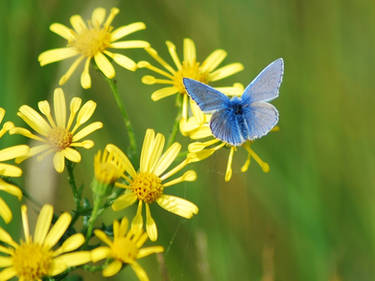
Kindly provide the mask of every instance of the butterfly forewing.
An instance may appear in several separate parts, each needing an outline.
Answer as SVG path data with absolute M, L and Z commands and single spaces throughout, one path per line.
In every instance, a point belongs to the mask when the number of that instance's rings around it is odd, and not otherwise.
M 229 98 L 220 92 L 202 83 L 188 78 L 184 78 L 183 81 L 186 89 L 191 98 L 196 102 L 199 107 L 203 112 L 208 113 L 219 110 L 224 109 L 229 101 Z
M 279 58 L 267 66 L 249 85 L 245 90 L 242 96 L 243 101 L 249 103 L 260 101 L 269 101 L 279 96 L 279 88 L 282 81 L 283 76 L 284 66 L 283 59 Z

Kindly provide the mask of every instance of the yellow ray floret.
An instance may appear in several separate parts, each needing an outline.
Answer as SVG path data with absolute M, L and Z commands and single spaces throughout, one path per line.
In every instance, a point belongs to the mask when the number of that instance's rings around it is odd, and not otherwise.
M 82 128 L 80 127 L 89 120 L 95 111 L 96 103 L 90 100 L 81 107 L 82 100 L 75 96 L 70 103 L 70 113 L 68 116 L 64 92 L 61 88 L 57 88 L 54 92 L 54 117 L 52 117 L 50 105 L 47 101 L 42 101 L 38 103 L 39 110 L 44 116 L 40 114 L 35 110 L 27 105 L 21 106 L 17 115 L 25 121 L 36 133 L 33 133 L 26 128 L 15 127 L 10 130 L 10 134 L 19 134 L 41 143 L 31 148 L 29 152 L 26 156 L 16 158 L 16 162 L 20 162 L 37 154 L 39 160 L 43 158 L 47 155 L 53 153 L 53 163 L 56 171 L 60 173 L 63 172 L 65 165 L 65 158 L 70 161 L 75 162 L 80 162 L 81 154 L 74 148 L 79 147 L 90 149 L 95 143 L 91 140 L 81 140 L 103 126 L 102 122 L 94 122 Z
M 167 48 L 175 66 L 173 66 L 160 57 L 155 49 L 147 46 L 146 50 L 149 54 L 161 67 L 157 67 L 146 61 L 140 61 L 137 66 L 141 68 L 147 68 L 163 78 L 158 78 L 150 75 L 142 76 L 142 82 L 149 85 L 156 84 L 164 85 L 166 86 L 153 92 L 151 96 L 152 100 L 156 101 L 172 95 L 179 94 L 183 94 L 182 115 L 182 119 L 187 119 L 188 111 L 188 96 L 184 87 L 183 80 L 184 77 L 193 79 L 208 84 L 226 78 L 244 69 L 242 63 L 234 63 L 218 68 L 227 55 L 226 50 L 218 49 L 213 52 L 201 63 L 197 60 L 195 43 L 190 39 L 185 37 L 183 44 L 183 60 L 181 61 L 176 51 L 176 47 L 171 41 L 166 41 Z M 227 92 L 237 95 L 239 91 L 235 89 L 231 90 L 231 87 L 224 87 L 228 90 Z
M 22 174 L 22 170 L 17 166 L 2 162 L 6 161 L 11 160 L 16 158 L 25 156 L 29 151 L 29 147 L 26 145 L 17 145 L 9 147 L 0 149 L 0 177 L 16 177 L 20 177 Z M 17 197 L 20 201 L 22 197 L 22 191 L 18 187 L 13 184 L 9 183 L 1 178 L 0 179 L 0 190 L 8 193 Z M 6 223 L 10 222 L 12 218 L 12 213 L 10 209 L 4 200 L 0 196 L 0 215 Z M 15 126 L 9 121 L 5 122 L 0 130 L 0 138 L 7 132 Z M 0 107 L 0 124 L 3 119 L 5 114 L 5 110 Z
M 118 273 L 122 268 L 123 264 L 128 265 L 133 269 L 140 281 L 148 281 L 149 279 L 143 268 L 138 264 L 137 260 L 151 254 L 163 252 L 163 247 L 159 246 L 154 246 L 142 248 L 147 239 L 147 234 L 141 229 L 133 227 L 132 226 L 128 232 L 128 221 L 125 216 L 119 223 L 116 219 L 113 224 L 113 242 L 102 230 L 95 230 L 94 234 L 108 246 L 102 246 L 95 249 L 91 252 L 93 263 L 105 259 L 111 259 L 110 263 L 106 265 L 102 273 L 106 277 L 112 276 Z
M 110 51 L 110 49 L 144 48 L 149 46 L 148 42 L 141 40 L 119 40 L 130 34 L 146 28 L 144 22 L 136 22 L 114 29 L 111 25 L 112 21 L 119 12 L 118 8 L 112 8 L 106 19 L 106 9 L 99 7 L 94 10 L 90 19 L 86 24 L 80 15 L 74 15 L 69 19 L 73 29 L 69 28 L 64 25 L 58 23 L 54 23 L 50 26 L 50 30 L 68 41 L 66 47 L 49 50 L 40 54 L 38 58 L 41 66 L 73 57 L 77 57 L 68 70 L 61 78 L 59 82 L 60 86 L 64 84 L 70 77 L 79 65 L 84 61 L 84 67 L 81 76 L 81 84 L 83 88 L 91 88 L 91 80 L 89 72 L 90 59 L 94 59 L 95 63 L 105 76 L 111 79 L 115 76 L 115 71 L 113 66 L 108 57 L 121 66 L 132 71 L 136 70 L 137 66 L 133 60 L 124 55 Z
M 117 211 L 134 204 L 138 200 L 138 207 L 136 215 L 131 224 L 139 229 L 143 229 L 143 221 L 142 208 L 144 203 L 146 211 L 146 231 L 152 241 L 157 240 L 157 228 L 151 214 L 149 205 L 155 202 L 160 206 L 168 211 L 188 219 L 198 212 L 198 207 L 189 201 L 175 196 L 164 194 L 164 188 L 186 181 L 194 181 L 196 178 L 196 173 L 192 170 L 188 170 L 182 175 L 172 180 L 166 181 L 190 163 L 196 160 L 187 158 L 166 173 L 167 168 L 172 164 L 178 155 L 181 149 L 181 145 L 177 142 L 173 144 L 163 153 L 165 138 L 161 133 L 155 135 L 154 130 L 148 129 L 145 136 L 140 159 L 140 166 L 137 172 L 126 156 L 122 153 L 125 160 L 123 160 L 125 171 L 121 177 L 122 181 L 116 181 L 115 186 L 127 189 L 125 193 L 113 202 L 112 208 Z M 106 149 L 110 152 L 121 151 L 115 145 L 107 145 Z
M 6 245 L 0 247 L 0 251 L 2 255 L 0 262 L 0 280 L 5 281 L 17 276 L 19 280 L 30 280 L 28 281 L 41 280 L 45 277 L 51 277 L 60 274 L 70 267 L 82 265 L 91 261 L 91 254 L 87 251 L 79 251 L 73 252 L 81 246 L 84 242 L 84 238 L 82 234 L 74 234 L 65 240 L 60 246 L 56 247 L 59 242 L 66 231 L 71 221 L 71 216 L 67 213 L 63 213 L 57 220 L 55 224 L 51 226 L 53 214 L 53 207 L 50 205 L 44 205 L 39 214 L 33 236 L 30 235 L 29 224 L 27 216 L 27 209 L 24 204 L 21 209 L 23 229 L 25 239 L 17 244 L 13 239 L 4 229 L 0 228 L 0 241 Z

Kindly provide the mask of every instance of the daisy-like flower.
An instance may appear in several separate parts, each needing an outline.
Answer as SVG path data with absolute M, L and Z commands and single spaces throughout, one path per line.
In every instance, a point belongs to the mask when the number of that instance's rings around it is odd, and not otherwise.
M 73 252 L 81 246 L 84 242 L 84 238 L 82 234 L 74 234 L 68 238 L 57 248 L 53 249 L 65 233 L 71 221 L 71 216 L 67 213 L 63 213 L 57 220 L 55 224 L 51 227 L 53 212 L 53 207 L 50 205 L 44 205 L 38 217 L 33 237 L 30 235 L 28 218 L 27 217 L 27 209 L 24 204 L 21 209 L 23 227 L 25 239 L 17 244 L 8 233 L 2 228 L 0 228 L 0 241 L 6 244 L 0 247 L 0 251 L 2 255 L 0 261 L 0 268 L 4 268 L 0 273 L 0 279 L 5 281 L 17 276 L 19 280 L 27 281 L 42 280 L 42 278 L 55 276 L 63 272 L 69 267 L 81 265 L 91 261 L 91 255 L 89 251 L 79 251 Z
M 54 92 L 54 118 L 52 117 L 49 103 L 45 100 L 38 103 L 38 107 L 44 117 L 28 105 L 21 106 L 17 115 L 25 121 L 36 133 L 35 134 L 24 128 L 17 127 L 10 129 L 10 134 L 19 134 L 42 143 L 31 148 L 29 152 L 26 156 L 16 158 L 16 162 L 20 162 L 39 153 L 38 160 L 43 158 L 50 153 L 54 153 L 53 162 L 56 171 L 60 173 L 63 172 L 65 165 L 65 158 L 73 162 L 81 162 L 81 155 L 74 147 L 82 147 L 86 149 L 91 149 L 95 143 L 91 140 L 83 140 L 86 136 L 99 129 L 103 126 L 102 122 L 94 122 L 79 130 L 78 129 L 92 117 L 96 107 L 96 103 L 91 100 L 87 102 L 81 107 L 82 100 L 75 96 L 70 103 L 70 114 L 67 119 L 67 113 L 65 97 L 62 88 L 57 88 Z
M 190 78 L 201 82 L 207 84 L 220 80 L 243 70 L 243 65 L 240 63 L 234 63 L 217 68 L 220 65 L 227 55 L 226 50 L 218 49 L 213 52 L 201 63 L 197 61 L 195 43 L 190 39 L 185 37 L 183 47 L 183 61 L 181 62 L 177 54 L 175 45 L 169 41 L 165 41 L 170 55 L 176 67 L 174 68 L 158 55 L 157 51 L 150 47 L 144 48 L 165 70 L 155 66 L 146 61 L 140 61 L 137 66 L 141 68 L 146 68 L 164 77 L 162 78 L 158 78 L 148 75 L 142 77 L 142 82 L 149 85 L 156 84 L 161 84 L 166 86 L 152 93 L 151 99 L 155 101 L 176 94 L 180 94 L 183 96 L 182 113 L 182 120 L 186 120 L 188 117 L 188 112 L 189 98 L 186 92 L 183 82 L 183 78 Z
M 112 207 L 115 211 L 123 209 L 133 204 L 138 200 L 138 207 L 136 215 L 131 224 L 139 229 L 143 228 L 143 223 L 142 208 L 144 203 L 146 211 L 146 230 L 150 240 L 155 241 L 157 238 L 157 228 L 151 214 L 149 205 L 155 202 L 160 206 L 168 211 L 185 218 L 189 218 L 198 213 L 198 207 L 194 204 L 184 199 L 175 196 L 164 194 L 164 189 L 168 187 L 184 181 L 194 181 L 196 178 L 196 173 L 192 170 L 188 170 L 181 176 L 169 181 L 164 182 L 169 178 L 181 170 L 188 164 L 196 160 L 191 158 L 187 158 L 168 172 L 164 173 L 172 163 L 173 163 L 181 149 L 181 145 L 177 142 L 173 144 L 162 154 L 165 141 L 164 136 L 160 133 L 155 136 L 155 132 L 151 129 L 148 129 L 145 136 L 140 159 L 140 168 L 137 172 L 126 156 L 115 145 L 107 145 L 106 150 L 122 154 L 121 158 L 126 159 L 124 162 L 125 167 L 125 171 L 121 178 L 127 183 L 116 182 L 115 186 L 127 189 L 125 193 L 115 200 Z
M 113 66 L 106 56 L 110 58 L 119 65 L 131 71 L 135 71 L 137 67 L 136 63 L 127 56 L 109 51 L 109 49 L 117 49 L 144 48 L 149 46 L 148 42 L 140 40 L 135 40 L 117 41 L 124 37 L 135 32 L 147 28 L 143 22 L 137 22 L 122 26 L 114 30 L 111 24 L 115 17 L 119 12 L 119 8 L 112 8 L 106 19 L 106 10 L 103 8 L 96 8 L 93 12 L 91 18 L 86 24 L 80 15 L 73 15 L 70 20 L 73 30 L 64 25 L 58 23 L 54 23 L 50 26 L 50 30 L 68 41 L 66 47 L 54 49 L 46 51 L 39 55 L 38 59 L 41 66 L 66 59 L 72 57 L 78 56 L 65 74 L 60 78 L 59 85 L 63 85 L 82 62 L 85 61 L 83 71 L 81 75 L 81 86 L 86 89 L 91 87 L 91 80 L 89 72 L 90 61 L 94 59 L 95 63 L 105 76 L 111 79 L 115 76 L 115 71 Z
M 93 263 L 103 259 L 112 259 L 112 262 L 107 265 L 102 272 L 103 276 L 107 277 L 112 276 L 119 272 L 124 264 L 129 265 L 134 271 L 140 281 L 148 281 L 149 279 L 143 268 L 138 264 L 137 259 L 145 257 L 151 254 L 163 252 L 163 247 L 159 246 L 154 246 L 142 248 L 148 237 L 146 233 L 141 229 L 133 227 L 127 232 L 128 225 L 128 221 L 126 217 L 124 217 L 120 224 L 116 219 L 113 224 L 113 242 L 102 230 L 95 230 L 94 232 L 96 236 L 109 246 L 102 246 L 95 249 L 91 252 Z
M 13 165 L 1 162 L 24 156 L 28 153 L 29 149 L 28 145 L 15 145 L 17 146 L 8 147 L 0 150 L 0 177 L 19 177 L 22 175 L 22 171 L 18 166 Z M 5 181 L 4 179 L 0 178 L 0 190 L 4 191 L 10 194 L 16 196 L 20 201 L 22 197 L 22 191 L 16 186 Z M 10 222 L 12 218 L 12 213 L 10 209 L 4 200 L 0 196 L 0 215 L 6 223 Z M 9 121 L 4 123 L 3 127 L 0 130 L 0 138 L 14 126 L 12 122 Z M 3 119 L 6 111 L 2 108 L 0 108 L 0 124 Z

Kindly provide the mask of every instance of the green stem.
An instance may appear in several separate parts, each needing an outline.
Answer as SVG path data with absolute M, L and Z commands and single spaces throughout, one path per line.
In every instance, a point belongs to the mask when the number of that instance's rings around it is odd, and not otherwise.
M 176 116 L 172 129 L 172 130 L 168 138 L 166 148 L 170 147 L 175 140 L 177 132 L 178 132 L 179 124 L 179 122 L 181 118 L 181 112 L 180 109 Z
M 100 196 L 95 196 L 94 202 L 94 206 L 91 213 L 88 223 L 88 226 L 86 234 L 86 245 L 87 245 L 90 238 L 91 238 L 94 226 L 96 220 L 99 215 L 99 211 L 102 199 L 102 197 Z
M 128 153 L 132 153 L 132 156 L 138 154 L 138 150 L 134 131 L 133 127 L 131 123 L 124 105 L 121 100 L 119 95 L 118 90 L 117 84 L 115 80 L 105 77 L 106 80 L 111 88 L 112 94 L 118 107 L 119 108 L 123 118 L 123 121 L 128 133 L 130 146 L 129 149 Z
M 78 189 L 74 175 L 74 165 L 72 162 L 68 161 L 66 163 L 68 174 L 68 180 L 70 185 L 72 189 L 73 197 L 75 202 L 76 208 L 77 213 L 79 209 L 80 209 L 81 201 L 81 191 Z

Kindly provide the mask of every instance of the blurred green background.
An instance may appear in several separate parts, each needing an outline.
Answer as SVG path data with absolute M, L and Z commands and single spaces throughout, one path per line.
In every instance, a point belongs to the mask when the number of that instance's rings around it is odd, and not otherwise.
M 6 119 L 22 125 L 16 116 L 17 108 L 24 103 L 36 107 L 37 101 L 48 98 L 71 62 L 56 63 L 41 68 L 37 61 L 38 54 L 45 50 L 63 46 L 65 41 L 47 29 L 52 22 L 67 24 L 70 16 L 77 12 L 87 19 L 96 6 L 119 7 L 121 12 L 112 24 L 118 26 L 137 21 L 144 21 L 148 28 L 131 37 L 146 40 L 165 58 L 170 61 L 164 42 L 170 40 L 175 43 L 181 56 L 183 38 L 190 37 L 196 42 L 198 60 L 202 60 L 215 49 L 222 48 L 229 53 L 224 63 L 243 62 L 245 70 L 214 85 L 223 86 L 239 82 L 247 85 L 268 63 L 281 56 L 285 61 L 285 74 L 279 98 L 273 102 L 280 111 L 280 132 L 271 134 L 254 143 L 253 148 L 272 168 L 267 175 L 253 162 L 246 174 L 239 173 L 246 153 L 235 153 L 233 179 L 228 183 L 223 182 L 228 151 L 222 150 L 212 158 L 195 165 L 199 178 L 195 183 L 180 184 L 169 191 L 195 202 L 200 208 L 200 214 L 188 221 L 166 212 L 157 206 L 151 207 L 160 232 L 158 243 L 166 248 L 163 262 L 152 256 L 141 261 L 152 280 L 203 281 L 251 280 L 272 281 L 336 281 L 340 280 L 375 281 L 375 141 L 374 118 L 375 92 L 373 67 L 375 60 L 375 2 L 368 0 L 317 0 L 313 1 L 281 0 L 247 1 L 243 0 L 219 1 L 182 0 L 134 1 L 11 0 L 0 2 L 0 106 L 7 109 Z M 154 103 L 149 95 L 160 87 L 143 85 L 140 80 L 143 75 L 150 72 L 142 69 L 133 73 L 116 66 L 117 78 L 121 94 L 136 129 L 138 143 L 141 144 L 145 129 L 152 128 L 165 134 L 169 134 L 176 112 L 173 97 Z M 128 143 L 127 136 L 108 86 L 99 75 L 92 71 L 93 84 L 91 90 L 83 91 L 79 85 L 78 73 L 63 87 L 67 96 L 82 96 L 83 100 L 94 99 L 98 105 L 94 119 L 103 121 L 106 127 L 92 136 L 96 142 L 95 148 L 84 152 L 78 180 L 87 184 L 91 181 L 93 155 L 109 141 L 125 149 Z M 69 188 L 64 174 L 49 202 L 54 203 L 57 213 L 73 206 Z M 128 268 L 110 280 L 137 280 L 133 272 Z M 143 50 L 123 51 L 137 61 L 150 58 Z M 3 137 L 1 146 L 24 141 L 16 137 Z M 123 214 L 108 211 L 102 219 L 107 223 Z M 7 228 L 16 233 L 21 223 L 17 215 Z M 100 274 L 86 274 L 86 280 L 101 280 Z M 28 172 L 26 162 L 24 175 L 42 177 L 46 175 Z M 186 144 L 186 140 L 179 136 L 178 140 Z M 136 212 L 133 206 L 127 215 Z

